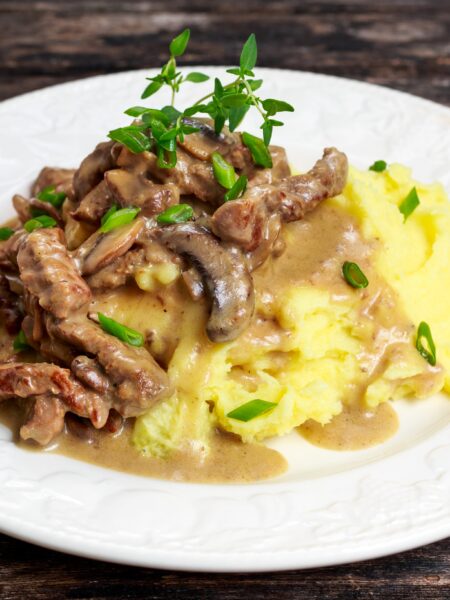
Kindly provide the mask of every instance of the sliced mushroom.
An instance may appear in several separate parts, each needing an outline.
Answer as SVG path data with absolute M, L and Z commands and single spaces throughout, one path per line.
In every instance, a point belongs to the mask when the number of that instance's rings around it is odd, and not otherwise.
M 231 248 L 224 248 L 208 230 L 193 223 L 184 223 L 169 226 L 156 230 L 154 234 L 158 240 L 175 253 L 185 256 L 199 272 L 202 276 L 205 286 L 212 301 L 212 308 L 206 329 L 208 337 L 215 342 L 223 342 L 232 340 L 239 336 L 248 326 L 254 311 L 254 295 L 253 282 L 242 255 L 238 250 Z
M 82 274 L 86 276 L 94 273 L 105 267 L 111 263 L 117 258 L 125 254 L 133 245 L 142 231 L 145 225 L 144 219 L 139 218 L 128 224 L 110 231 L 106 233 L 96 232 L 81 245 L 73 254 L 73 256 L 80 269 Z

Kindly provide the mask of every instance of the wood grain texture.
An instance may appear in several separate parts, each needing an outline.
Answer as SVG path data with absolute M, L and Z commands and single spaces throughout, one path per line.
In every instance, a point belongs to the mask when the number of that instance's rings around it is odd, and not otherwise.
M 190 64 L 235 64 L 243 40 L 253 31 L 257 34 L 260 50 L 259 65 L 308 70 L 370 81 L 403 90 L 450 105 L 450 0 L 228 0 L 224 2 L 197 0 L 39 0 L 0 0 L 0 99 L 61 82 L 103 73 L 158 66 L 165 57 L 169 40 L 186 25 L 192 29 L 192 40 L 184 60 Z M 222 575 L 177 573 L 117 566 L 58 554 L 0 535 L 0 596 L 1 600 L 117 598 L 220 600 L 262 599 L 354 600 L 358 599 L 443 600 L 450 597 L 450 539 L 417 550 L 378 560 L 325 569 L 256 575 Z
M 259 65 L 308 70 L 360 79 L 387 85 L 450 104 L 450 0 L 281 0 L 275 1 L 229 0 L 225 2 L 198 0 L 43 0 L 36 2 L 25 0 L 0 0 L 0 98 L 5 98 L 46 85 L 96 74 L 159 65 L 164 58 L 169 40 L 185 26 L 192 29 L 192 40 L 184 60 L 192 64 L 228 64 L 236 62 L 242 42 L 252 30 L 257 34 L 260 50 Z
M 375 599 L 394 600 L 445 600 L 450 596 L 450 540 L 427 546 L 417 550 L 378 560 L 322 569 L 261 574 L 202 574 L 161 571 L 112 565 L 55 553 L 0 536 L 0 599 L 5 600 L 23 600 L 28 597 L 34 600 L 55 599 L 129 599 L 167 600 L 241 600 L 245 598 L 252 600 L 367 600 Z

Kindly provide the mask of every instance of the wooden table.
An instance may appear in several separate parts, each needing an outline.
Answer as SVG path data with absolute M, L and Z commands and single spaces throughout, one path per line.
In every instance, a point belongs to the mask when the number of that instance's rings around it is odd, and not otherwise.
M 259 65 L 308 70 L 361 79 L 404 90 L 450 105 L 450 0 L 281 0 L 277 1 L 231 0 L 224 2 L 197 0 L 90 0 L 0 0 L 0 100 L 51 84 L 92 75 L 159 65 L 165 57 L 168 41 L 185 26 L 192 28 L 192 39 L 185 60 L 191 64 L 235 64 L 242 42 L 251 31 L 256 33 L 260 50 Z M 450 540 L 384 559 L 326 569 L 257 575 L 220 575 L 179 573 L 115 566 L 54 553 L 0 535 L 0 598 L 7 600 L 70 598 L 227 599 L 294 599 L 323 600 L 384 598 L 438 600 L 450 597 Z

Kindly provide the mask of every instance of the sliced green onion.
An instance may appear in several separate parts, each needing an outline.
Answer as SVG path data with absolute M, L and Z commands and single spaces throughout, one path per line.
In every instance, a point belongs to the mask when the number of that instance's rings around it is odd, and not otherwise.
M 37 199 L 49 203 L 56 208 L 60 208 L 62 205 L 67 195 L 63 192 L 56 192 L 55 186 L 47 186 L 40 191 L 37 195 Z
M 170 207 L 161 213 L 156 217 L 157 223 L 165 225 L 185 222 L 192 219 L 194 213 L 192 207 L 187 204 L 179 204 Z
M 215 178 L 219 184 L 223 187 L 227 189 L 231 189 L 236 182 L 237 176 L 234 169 L 232 165 L 226 161 L 224 157 L 218 152 L 213 152 L 211 157 L 212 161 L 213 170 Z
M 13 342 L 13 349 L 17 352 L 18 352 L 29 349 L 31 347 L 30 346 L 24 333 L 22 329 L 14 339 Z
M 256 165 L 266 168 L 271 168 L 273 165 L 271 156 L 269 151 L 263 140 L 246 132 L 242 132 L 242 140 L 244 144 L 248 147 L 252 155 L 253 160 Z
M 416 348 L 422 356 L 424 358 L 425 358 L 430 365 L 435 366 L 436 364 L 436 349 L 429 325 L 426 322 L 422 321 L 418 328 L 416 342 Z M 424 345 L 422 340 L 426 341 L 428 348 Z
M 104 225 L 105 223 L 109 218 L 112 214 L 116 213 L 118 209 L 118 205 L 117 204 L 113 204 L 108 210 L 101 218 L 101 225 Z
M 7 240 L 14 234 L 14 230 L 8 227 L 1 227 L 0 230 L 0 241 L 3 241 Z
M 141 209 L 134 207 L 128 207 L 112 212 L 100 227 L 100 233 L 106 233 L 116 228 L 127 224 L 133 221 Z
M 369 282 L 367 278 L 360 268 L 356 263 L 345 261 L 342 267 L 342 272 L 344 277 L 348 284 L 355 288 L 366 288 Z
M 245 175 L 241 175 L 236 181 L 232 188 L 224 195 L 224 201 L 229 201 L 234 200 L 240 197 L 244 192 L 247 186 L 248 180 Z
M 369 168 L 369 170 L 376 172 L 382 172 L 386 170 L 387 166 L 387 165 L 386 161 L 382 160 L 376 160 Z
M 266 413 L 278 405 L 275 403 L 266 401 L 259 399 L 254 399 L 238 407 L 230 412 L 225 416 L 231 418 L 245 422 L 249 421 L 261 415 Z
M 410 191 L 406 197 L 399 206 L 399 211 L 403 214 L 404 218 L 404 223 L 407 219 L 414 211 L 420 203 L 420 200 L 415 187 L 413 187 Z
M 140 153 L 150 149 L 151 144 L 150 140 L 143 130 L 141 126 L 133 125 L 112 130 L 108 133 L 108 137 L 113 140 L 123 144 L 133 153 Z
M 139 347 L 144 345 L 144 338 L 142 334 L 114 320 L 99 312 L 98 317 L 101 328 L 106 332 L 131 345 Z
M 162 146 L 158 146 L 157 151 L 157 167 L 162 168 L 170 169 L 175 167 L 177 163 L 177 154 L 175 150 L 170 151 L 166 151 Z M 166 143 L 170 143 L 170 141 Z M 174 142 L 176 141 L 172 140 Z
M 30 233 L 36 229 L 43 228 L 47 228 L 54 227 L 57 223 L 53 218 L 47 215 L 41 215 L 29 220 L 25 222 L 23 226 L 26 231 Z

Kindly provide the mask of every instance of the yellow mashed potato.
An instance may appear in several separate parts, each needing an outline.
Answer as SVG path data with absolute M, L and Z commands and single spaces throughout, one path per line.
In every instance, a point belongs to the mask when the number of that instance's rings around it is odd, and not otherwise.
M 206 341 L 204 333 L 205 307 L 192 302 L 187 305 L 183 319 L 178 323 L 180 342 L 169 364 L 169 373 L 175 389 L 172 399 L 162 403 L 137 420 L 132 441 L 138 449 L 162 457 L 175 448 L 198 444 L 207 449 L 209 434 L 214 426 L 239 435 L 245 441 L 259 441 L 269 437 L 286 434 L 309 418 L 325 424 L 342 411 L 346 399 L 355 395 L 364 381 L 362 399 L 370 408 L 394 398 L 431 394 L 442 388 L 450 392 L 450 227 L 450 205 L 441 184 L 425 185 L 412 180 L 410 170 L 394 163 L 383 174 L 351 168 L 344 194 L 326 202 L 328 206 L 345 211 L 355 219 L 365 239 L 376 244 L 371 267 L 396 291 L 392 296 L 412 325 L 408 342 L 377 370 L 367 385 L 370 356 L 364 353 L 368 339 L 375 337 L 374 319 L 362 317 L 360 294 L 351 289 L 337 298 L 328 290 L 312 284 L 295 285 L 278 291 L 268 304 L 262 293 L 257 294 L 257 314 L 278 325 L 278 329 L 264 330 L 264 321 L 233 342 L 215 345 Z M 417 326 L 422 321 L 429 323 L 436 344 L 438 363 L 442 368 L 427 387 L 423 382 L 429 366 L 414 347 Z M 231 410 L 255 398 L 277 403 L 276 409 L 247 422 L 226 417 Z M 398 206 L 415 185 L 421 204 L 405 222 Z M 128 309 L 120 314 L 114 313 L 117 318 L 143 331 L 142 311 Z M 146 306 L 145 319 L 157 321 L 170 328 L 170 318 L 155 306 Z M 389 303 L 380 317 L 389 325 Z

